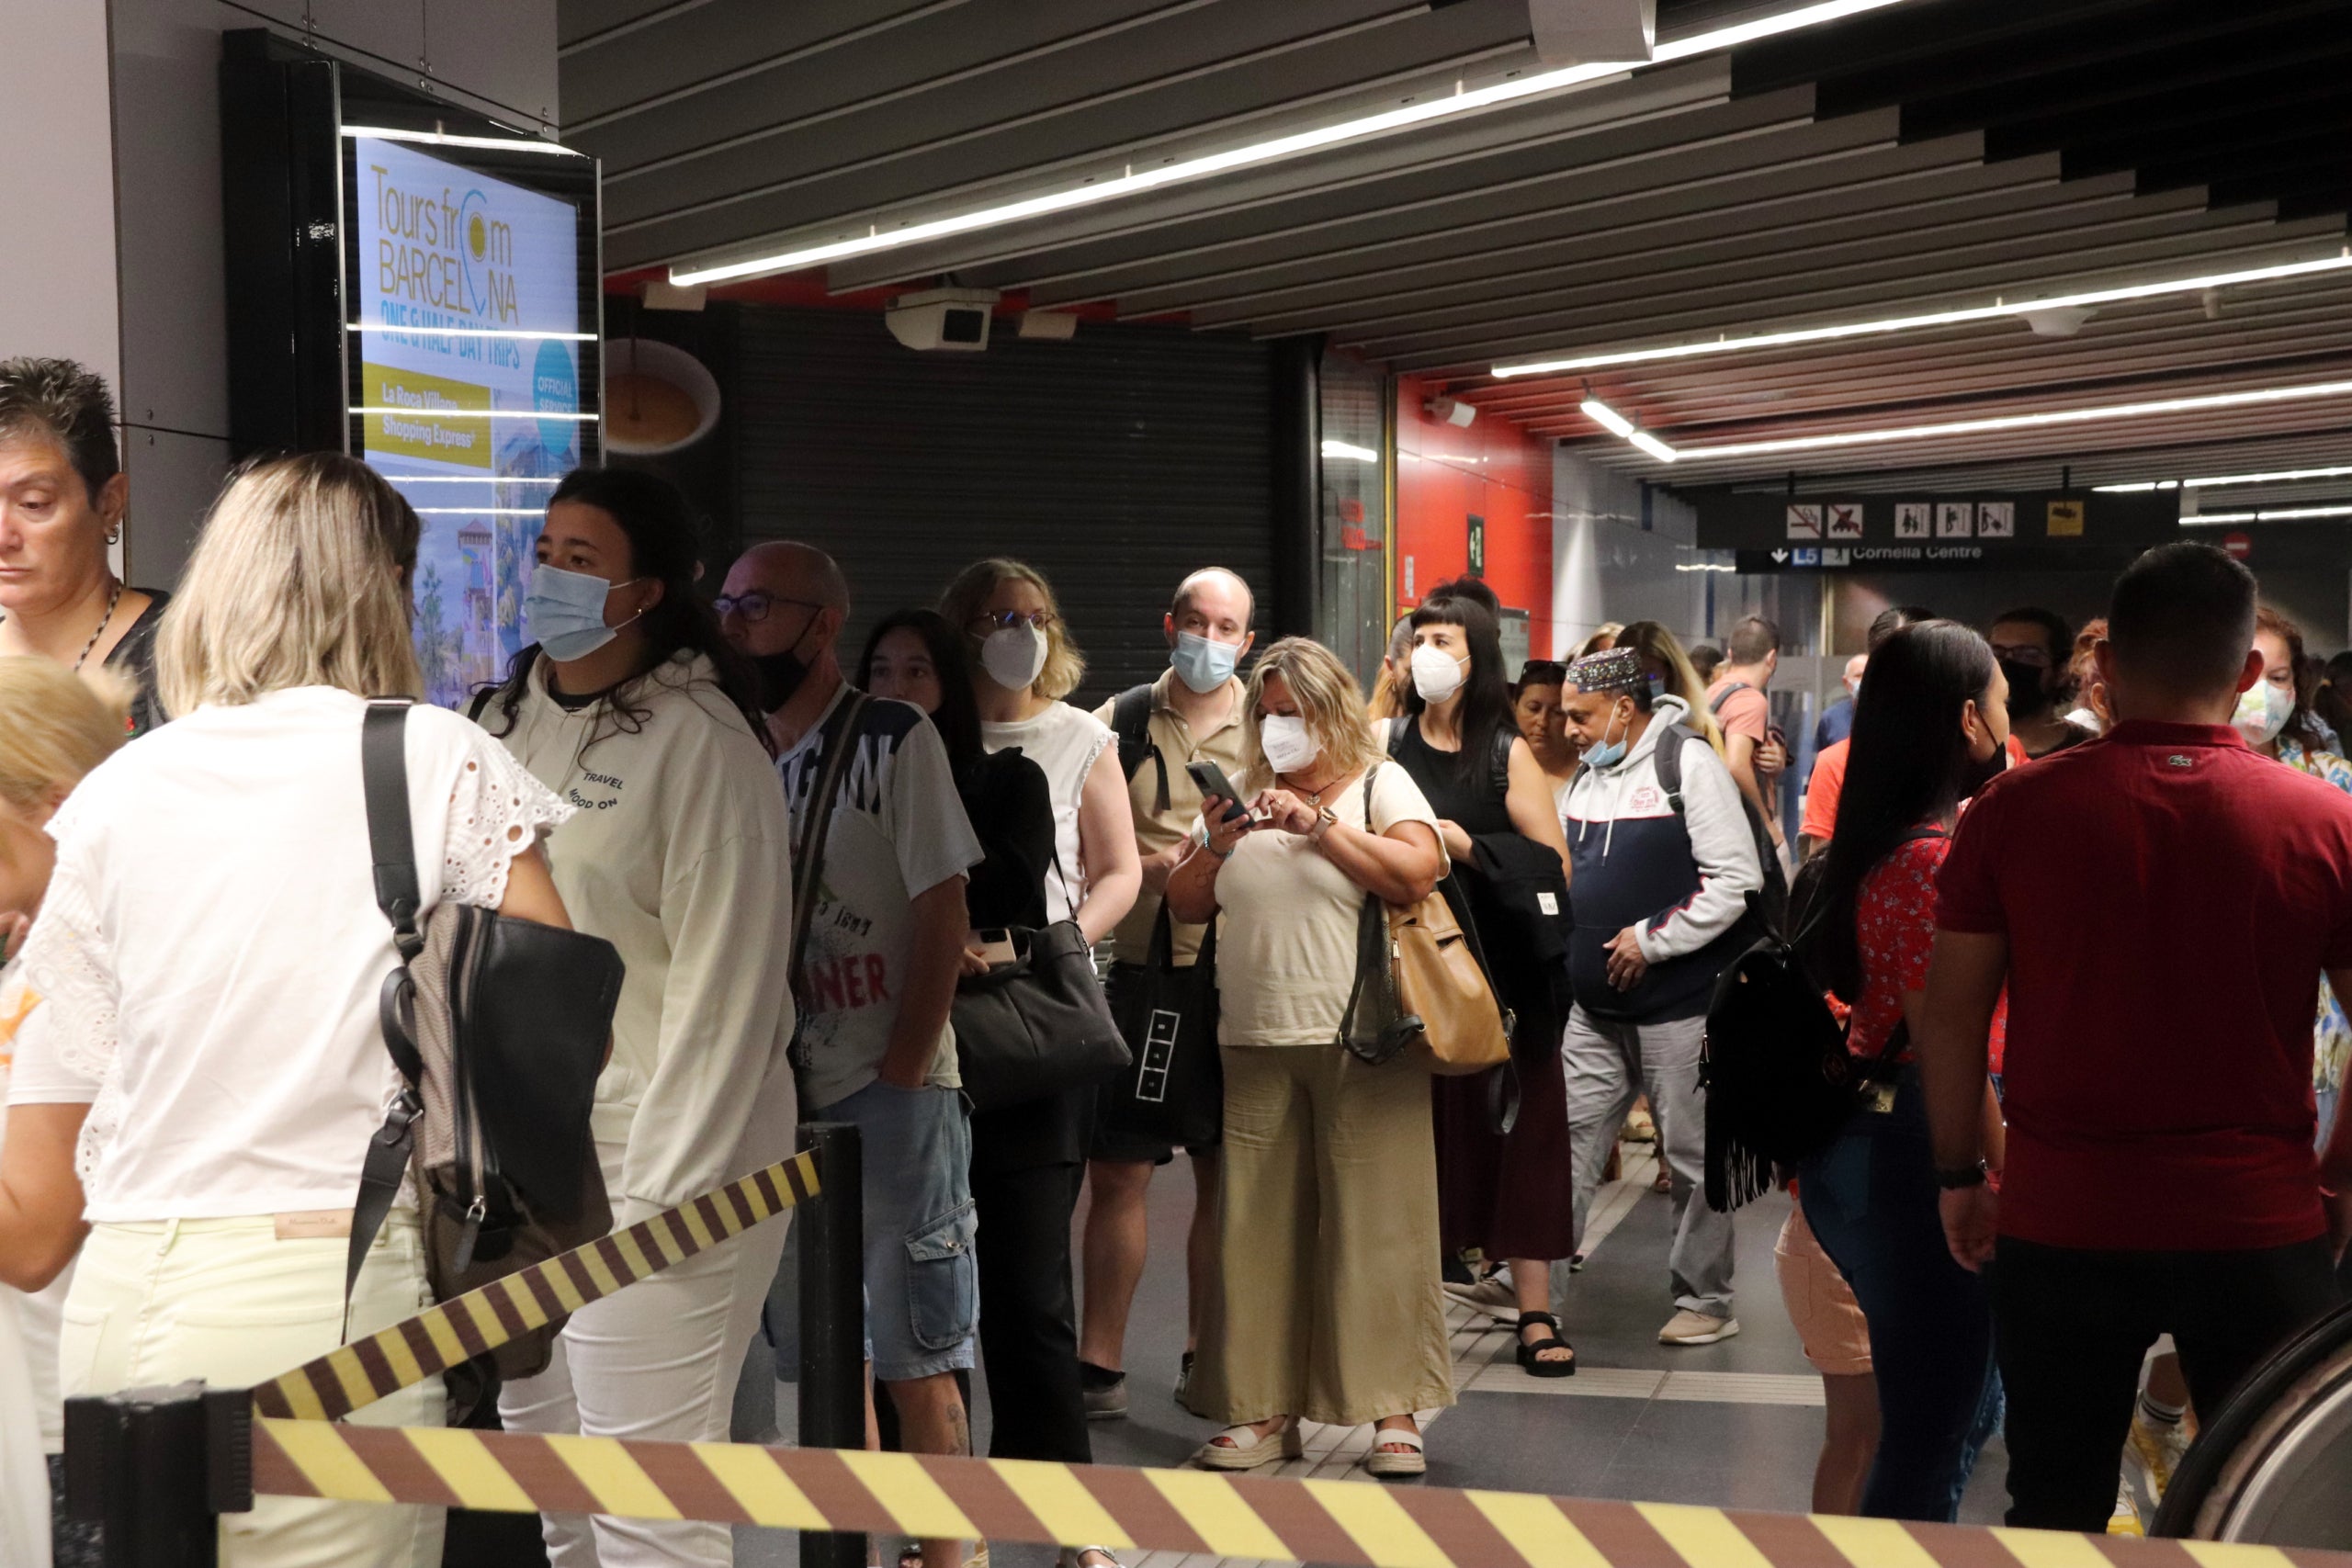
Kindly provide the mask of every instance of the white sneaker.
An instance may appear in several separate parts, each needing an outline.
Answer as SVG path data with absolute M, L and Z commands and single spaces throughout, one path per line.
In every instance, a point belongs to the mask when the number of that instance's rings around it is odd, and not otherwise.
M 1737 1335 L 1741 1326 L 1736 1318 L 1715 1316 L 1683 1308 L 1661 1329 L 1658 1337 L 1661 1344 L 1686 1346 L 1713 1344 Z

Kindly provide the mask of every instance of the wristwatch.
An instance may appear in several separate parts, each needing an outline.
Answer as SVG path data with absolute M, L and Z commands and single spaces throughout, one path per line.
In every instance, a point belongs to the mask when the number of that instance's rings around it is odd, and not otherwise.
M 1981 1158 L 1971 1165 L 1958 1168 L 1939 1168 L 1935 1174 L 1939 1188 L 1945 1190 L 1965 1190 L 1984 1185 L 1988 1178 L 1989 1168 L 1985 1161 Z
M 1310 843 L 1319 844 L 1326 834 L 1338 821 L 1336 815 L 1329 806 L 1319 807 L 1317 820 L 1307 835 Z

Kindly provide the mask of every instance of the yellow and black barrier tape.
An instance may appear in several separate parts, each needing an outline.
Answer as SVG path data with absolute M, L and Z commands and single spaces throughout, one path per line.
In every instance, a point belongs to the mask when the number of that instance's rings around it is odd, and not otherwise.
M 259 1494 L 364 1502 L 444 1505 L 489 1511 L 590 1513 L 662 1520 L 696 1519 L 796 1529 L 1166 1551 L 1233 1558 L 1396 1568 L 2348 1568 L 2352 1555 L 2271 1547 L 1760 1513 L 1673 1504 L 1576 1500 L 1532 1494 L 1222 1475 L 1191 1469 L 1149 1470 L 912 1455 L 262 1420 L 253 1428 L 254 1484 Z
M 253 1391 L 257 1416 L 329 1422 L 506 1342 L 710 1247 L 815 1196 L 821 1190 L 815 1156 L 805 1151 L 594 1242 L 509 1275 L 298 1367 Z

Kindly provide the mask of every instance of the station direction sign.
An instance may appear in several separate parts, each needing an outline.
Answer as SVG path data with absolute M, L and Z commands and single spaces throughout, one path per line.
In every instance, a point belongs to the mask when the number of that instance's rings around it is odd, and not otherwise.
M 1696 544 L 1700 548 L 1737 551 L 1740 570 L 2003 570 L 2097 568 L 2120 564 L 2140 550 L 2180 536 L 2177 494 L 2170 492 L 2109 493 L 2053 491 L 1957 494 L 1794 495 L 1762 491 L 1690 492 L 1697 513 Z

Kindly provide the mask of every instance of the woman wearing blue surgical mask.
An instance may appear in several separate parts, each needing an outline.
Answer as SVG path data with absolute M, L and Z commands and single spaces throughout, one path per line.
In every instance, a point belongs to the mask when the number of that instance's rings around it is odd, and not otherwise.
M 574 812 L 548 845 L 555 879 L 579 928 L 614 942 L 627 963 L 609 1065 L 598 1082 L 592 1123 L 618 1229 L 789 1154 L 797 1108 L 785 1050 L 791 1035 L 789 829 L 752 671 L 722 638 L 718 614 L 695 594 L 697 537 L 686 498 L 652 474 L 608 469 L 573 471 L 552 494 L 525 605 L 532 637 L 503 685 L 477 698 L 473 713 Z M 509 1429 L 652 1439 L 725 1440 L 735 1380 L 777 1264 L 786 1221 L 762 1225 L 571 1316 L 548 1372 L 504 1387 L 500 1412 Z M 727 1526 L 548 1515 L 542 1526 L 553 1568 L 730 1562 Z M 803 607 L 763 602 L 728 606 L 745 616 L 807 615 Z

